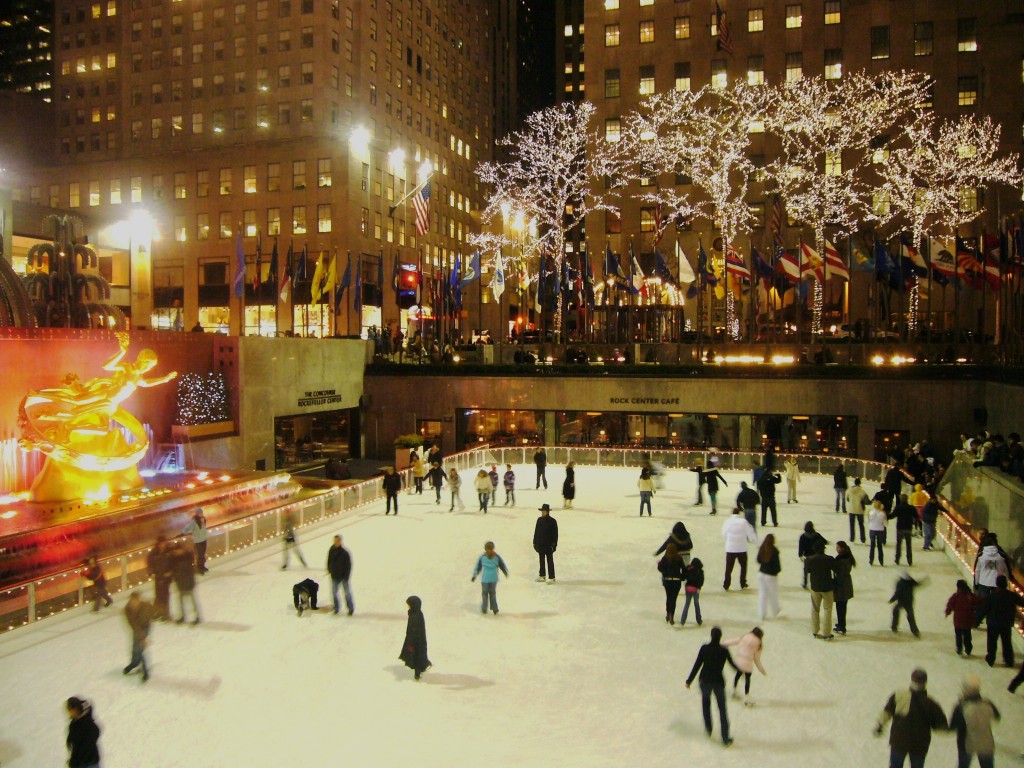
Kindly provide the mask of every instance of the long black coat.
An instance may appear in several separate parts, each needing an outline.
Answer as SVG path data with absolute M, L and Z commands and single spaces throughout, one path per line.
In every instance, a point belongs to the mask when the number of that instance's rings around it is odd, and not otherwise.
M 566 467 L 566 477 L 563 483 L 562 493 L 563 499 L 571 500 L 575 498 L 575 470 L 571 467 Z
M 536 552 L 543 554 L 556 551 L 558 541 L 558 527 L 556 519 L 548 515 L 543 515 L 536 520 L 535 531 L 533 541 L 533 546 Z
M 70 754 L 68 764 L 72 768 L 99 764 L 100 758 L 98 743 L 100 729 L 92 717 L 91 709 L 87 707 L 83 714 L 79 717 L 70 721 L 67 739 L 66 743 Z
M 427 654 L 427 642 L 424 617 L 421 608 L 421 599 L 414 596 L 408 599 L 409 606 L 407 628 L 405 639 L 399 658 L 410 668 L 418 672 L 423 672 L 432 665 Z

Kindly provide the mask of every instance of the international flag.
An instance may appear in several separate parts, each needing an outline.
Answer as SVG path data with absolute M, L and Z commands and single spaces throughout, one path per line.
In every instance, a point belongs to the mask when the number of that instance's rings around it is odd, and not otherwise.
M 850 280 L 850 274 L 844 260 L 835 245 L 826 239 L 825 242 L 825 274 L 829 277 L 837 277 L 841 279 Z
M 948 278 L 952 278 L 957 276 L 957 262 L 954 250 L 948 243 L 944 243 L 937 239 L 932 238 L 930 241 L 930 247 L 931 265 L 934 273 L 938 273 Z
M 657 248 L 655 248 L 655 263 L 654 274 L 664 282 L 669 283 L 673 283 L 672 273 L 666 261 L 663 256 Z
M 495 271 L 491 281 L 490 286 L 495 302 L 500 302 L 503 293 L 505 288 L 505 278 L 503 268 L 502 256 L 500 250 L 496 254 L 496 258 Z
M 751 277 L 751 272 L 742 256 L 730 245 L 727 250 L 725 264 L 727 274 L 731 275 L 737 278 L 749 281 Z
M 449 288 L 452 298 L 453 304 L 457 310 L 461 309 L 462 303 L 461 278 L 460 280 L 461 268 L 461 254 L 457 253 L 455 257 L 454 266 L 449 277 Z
M 645 279 L 645 276 L 635 255 L 632 238 L 629 243 L 630 273 L 628 279 L 628 286 L 631 293 L 635 294 L 639 294 Z
M 871 272 L 875 272 L 875 262 L 873 256 L 859 243 L 850 237 L 851 261 L 851 267 L 857 270 Z
M 801 275 L 800 265 L 796 254 L 788 251 L 778 253 L 775 264 L 775 269 L 776 273 L 795 283 L 799 282 Z
M 629 282 L 620 264 L 619 260 L 612 251 L 609 242 L 606 246 L 605 267 L 606 276 L 612 279 L 616 285 L 626 288 L 630 287 Z
M 307 265 L 308 259 L 308 246 L 304 244 L 300 260 L 296 272 L 295 280 L 297 283 L 306 281 L 308 277 L 308 269 Z
M 480 250 L 475 250 L 466 266 L 465 272 L 461 277 L 460 287 L 464 288 L 473 282 L 480 279 Z
M 262 257 L 261 236 L 257 230 L 256 245 L 256 261 L 253 282 L 253 289 L 258 301 L 259 299 L 260 288 L 262 281 Z
M 1001 251 L 1000 242 L 998 236 L 992 235 L 984 235 L 983 239 L 985 244 L 984 263 L 984 277 L 986 282 L 991 290 L 997 292 L 1002 284 L 1001 259 Z
M 593 309 L 595 305 L 595 282 L 593 270 L 589 259 L 588 257 L 585 284 L 585 298 L 588 309 Z
M 781 245 L 781 234 L 783 210 L 781 196 L 775 194 L 773 202 L 772 213 L 770 223 L 770 228 L 776 244 Z
M 351 277 L 352 267 L 351 252 L 349 251 L 347 255 L 347 263 L 335 296 L 335 313 L 339 312 L 345 293 L 351 284 Z
M 337 250 L 332 254 L 327 273 L 322 291 L 322 294 L 331 297 L 337 285 Z
M 919 277 L 927 276 L 928 270 L 928 265 L 920 251 L 909 241 L 912 237 L 909 233 L 905 233 L 900 237 L 901 249 L 901 265 L 905 274 L 913 274 Z
M 240 298 L 244 297 L 246 264 L 243 245 L 242 234 L 242 229 L 239 225 L 236 242 L 236 264 L 232 282 L 233 294 L 236 298 Z
M 583 262 L 585 257 L 582 251 L 578 255 L 578 268 L 576 271 L 576 303 L 578 308 L 582 309 L 586 300 L 585 281 Z
M 545 267 L 546 255 L 541 253 L 538 263 L 538 274 L 536 284 L 534 300 L 534 311 L 539 314 L 543 311 L 544 307 L 545 273 Z
M 310 288 L 311 292 L 311 299 L 310 304 L 315 305 L 319 303 L 322 295 L 324 275 L 323 251 L 321 251 L 318 257 L 313 277 Z
M 678 279 L 681 284 L 686 284 L 695 282 L 697 277 L 688 259 L 677 240 L 675 245 L 678 264 Z
M 770 284 L 774 275 L 774 270 L 772 264 L 762 256 L 756 248 L 752 246 L 752 256 L 754 272 L 763 283 L 766 289 L 770 287 Z
M 288 302 L 292 285 L 292 273 L 294 266 L 294 259 L 293 244 L 290 242 L 286 258 L 285 268 L 279 283 L 279 295 L 282 302 Z M 276 241 L 275 243 L 275 253 L 276 251 Z
M 698 273 L 700 276 L 701 285 L 708 285 L 712 287 L 716 287 L 718 283 L 718 277 L 710 260 L 701 242 L 699 245 L 698 258 Z
M 899 291 L 904 290 L 905 285 L 900 264 L 892 255 L 882 240 L 876 239 L 875 246 L 876 280 L 888 283 L 889 288 Z
M 664 231 L 666 222 L 665 221 L 662 208 L 662 204 L 660 201 L 655 208 L 654 213 L 654 229 L 655 233 L 654 240 L 654 245 L 657 246 L 661 239 Z
M 717 0 L 715 5 L 716 11 L 717 43 L 717 50 L 723 51 L 733 56 L 733 49 L 730 31 L 726 15 Z
M 427 232 L 429 228 L 429 205 L 431 190 L 430 182 L 429 181 L 423 185 L 418 193 L 413 196 L 412 200 L 415 216 L 415 228 L 418 236 L 424 236 Z
M 357 257 L 354 273 L 354 299 L 353 297 L 354 310 L 357 315 L 357 319 L 361 322 L 362 299 L 361 255 Z
M 399 297 L 400 287 L 399 253 L 395 252 L 393 260 L 392 283 L 396 305 L 397 305 Z
M 268 281 L 272 287 L 278 285 L 279 275 L 279 262 L 278 239 L 275 237 L 268 274 Z
M 800 270 L 802 279 L 810 277 L 820 282 L 824 282 L 824 262 L 817 252 L 807 242 L 802 242 L 800 247 L 802 259 Z
M 377 264 L 377 291 L 378 289 L 381 303 L 381 307 L 383 307 L 383 297 L 384 275 L 384 258 L 383 249 L 379 249 L 379 258 Z

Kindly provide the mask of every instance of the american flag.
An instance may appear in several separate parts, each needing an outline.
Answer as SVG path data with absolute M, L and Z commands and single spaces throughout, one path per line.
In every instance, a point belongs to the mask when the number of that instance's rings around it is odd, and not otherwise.
M 730 30 L 727 21 L 726 14 L 716 0 L 716 24 L 718 36 L 717 41 L 717 49 L 733 56 L 733 50 Z
M 782 203 L 780 195 L 776 195 L 774 199 L 770 225 L 770 229 L 777 245 L 781 245 L 782 210 Z
M 429 215 L 430 183 L 427 181 L 416 195 L 414 195 L 412 200 L 415 213 L 415 227 L 418 236 L 423 236 L 427 233 L 429 226 Z

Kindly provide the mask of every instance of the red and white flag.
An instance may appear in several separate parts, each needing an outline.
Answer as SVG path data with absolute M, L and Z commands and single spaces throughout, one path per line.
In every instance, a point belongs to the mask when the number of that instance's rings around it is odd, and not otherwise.
M 801 276 L 800 267 L 797 261 L 797 255 L 787 251 L 780 254 L 777 258 L 775 264 L 775 271 L 794 283 L 799 281 Z
M 849 280 L 850 276 L 849 271 L 841 255 L 834 244 L 825 239 L 825 273 L 827 277 L 837 277 L 842 279 Z
M 429 205 L 431 189 L 431 185 L 428 181 L 423 186 L 418 193 L 414 195 L 412 201 L 415 214 L 415 227 L 418 236 L 424 236 L 427 232 L 429 228 Z
M 808 243 L 801 243 L 801 247 L 802 261 L 800 269 L 800 274 L 801 278 L 806 278 L 810 277 L 820 282 L 824 282 L 824 262 L 817 252 Z

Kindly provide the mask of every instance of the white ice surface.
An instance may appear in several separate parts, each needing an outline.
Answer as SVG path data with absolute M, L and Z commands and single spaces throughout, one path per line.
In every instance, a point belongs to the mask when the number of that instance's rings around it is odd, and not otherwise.
M 747 591 L 723 593 L 721 523 L 745 473 L 729 473 L 718 518 L 694 505 L 694 475 L 669 472 L 665 488 L 654 497 L 654 518 L 637 517 L 636 470 L 578 467 L 576 508 L 561 510 L 562 467 L 550 466 L 551 490 L 533 491 L 533 466 L 518 467 L 517 507 L 498 506 L 485 516 L 477 512 L 472 489 L 464 488 L 465 512 L 451 514 L 430 495 L 401 497 L 401 515 L 385 517 L 379 504 L 298 533 L 311 568 L 282 571 L 280 543 L 214 561 L 196 591 L 205 621 L 200 627 L 156 624 L 150 644 L 151 681 L 120 674 L 129 654 L 129 634 L 121 612 L 125 597 L 96 616 L 87 608 L 0 636 L 0 763 L 4 768 L 58 766 L 66 763 L 64 699 L 72 694 L 89 698 L 102 727 L 103 768 L 394 766 L 506 766 L 551 767 L 727 765 L 857 767 L 887 764 L 887 740 L 872 737 L 873 722 L 891 691 L 908 686 L 910 671 L 920 664 L 930 672 L 929 690 L 949 713 L 965 673 L 977 674 L 1004 717 L 996 732 L 998 764 L 1015 759 L 1024 745 L 1022 701 L 1005 691 L 1011 672 L 984 665 L 984 633 L 975 632 L 975 659 L 962 661 L 953 652 L 953 630 L 942 609 L 959 575 L 944 552 L 915 552 L 915 572 L 931 579 L 918 593 L 917 614 L 924 639 L 889 632 L 889 599 L 897 569 L 867 566 L 867 549 L 858 545 L 847 637 L 828 642 L 811 638 L 808 593 L 801 589 L 796 539 L 809 518 L 832 543 L 848 536 L 846 517 L 832 513 L 831 477 L 804 476 L 798 505 L 780 503 L 782 617 L 766 623 L 764 662 L 769 676 L 753 678 L 754 708 L 730 700 L 734 747 L 704 738 L 697 686 L 687 691 L 683 682 L 711 626 L 718 624 L 730 638 L 758 624 L 755 569 Z M 676 520 L 685 520 L 708 575 L 702 598 L 704 626 L 668 627 L 654 553 Z M 333 616 L 323 563 L 333 533 L 342 533 L 354 559 L 355 617 Z M 422 596 L 433 667 L 418 684 L 397 657 L 404 634 L 407 595 Z M 500 616 L 479 614 L 479 585 L 470 583 L 471 568 L 487 539 L 494 540 L 512 575 L 498 586 Z M 550 502 L 560 526 L 556 585 L 539 584 L 532 535 L 537 506 Z M 291 606 L 291 586 L 308 575 L 321 583 L 321 610 L 299 619 Z M 928 764 L 955 765 L 954 737 L 937 735 Z

